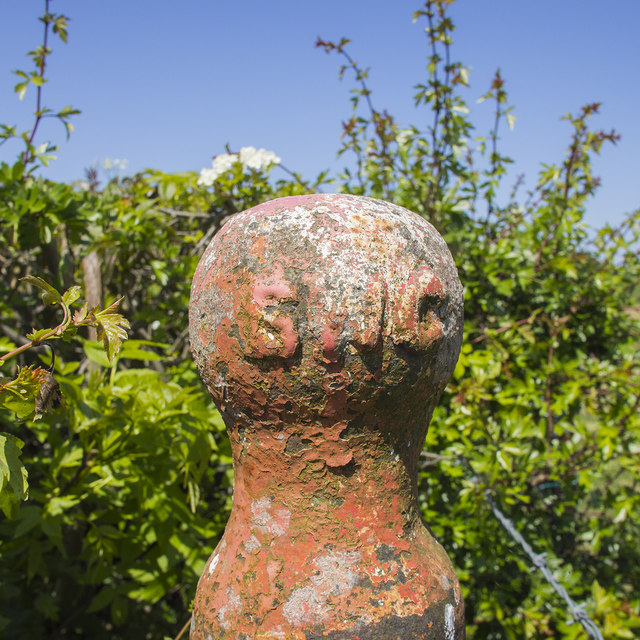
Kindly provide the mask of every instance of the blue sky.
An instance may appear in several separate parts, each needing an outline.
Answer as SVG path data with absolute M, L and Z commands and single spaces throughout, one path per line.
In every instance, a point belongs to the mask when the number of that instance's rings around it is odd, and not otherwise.
M 70 181 L 83 178 L 84 168 L 110 157 L 128 160 L 127 173 L 149 167 L 170 171 L 200 170 L 228 143 L 234 151 L 247 144 L 275 151 L 286 166 L 310 178 L 326 168 L 338 173 L 344 163 L 335 156 L 340 143 L 341 121 L 350 116 L 349 81 L 336 78 L 340 61 L 313 46 L 317 37 L 336 40 L 343 36 L 351 38 L 350 53 L 362 65 L 371 67 L 369 82 L 376 107 L 390 111 L 400 123 L 421 126 L 431 121 L 430 113 L 413 108 L 413 86 L 425 78 L 426 49 L 422 23 L 412 24 L 411 12 L 422 7 L 418 0 L 189 0 L 179 2 L 166 0 L 52 0 L 52 11 L 70 16 L 68 45 L 55 42 L 44 103 L 56 108 L 71 104 L 83 111 L 74 121 L 76 129 L 67 143 L 59 124 L 49 121 L 40 138 L 60 142 L 59 158 L 46 171 L 52 179 Z M 471 87 L 466 96 L 480 135 L 487 133 L 491 121 L 490 105 L 476 103 L 499 66 L 518 119 L 513 132 L 503 130 L 502 151 L 516 160 L 512 177 L 524 171 L 528 187 L 533 185 L 540 162 L 559 163 L 569 140 L 569 125 L 559 117 L 595 100 L 604 103 L 593 124 L 604 129 L 614 128 L 623 136 L 616 147 L 605 147 L 594 168 L 604 184 L 588 208 L 588 224 L 618 223 L 624 214 L 640 206 L 639 166 L 640 126 L 638 119 L 640 48 L 637 26 L 640 21 L 640 3 L 636 0 L 528 0 L 457 0 L 450 9 L 456 28 L 453 56 L 471 68 Z M 12 69 L 29 69 L 25 52 L 40 43 L 43 0 L 2 1 L 3 36 L 0 42 L 0 123 L 28 125 L 35 95 L 29 93 L 22 104 L 13 93 Z M 12 161 L 16 147 L 0 147 L 0 160 Z

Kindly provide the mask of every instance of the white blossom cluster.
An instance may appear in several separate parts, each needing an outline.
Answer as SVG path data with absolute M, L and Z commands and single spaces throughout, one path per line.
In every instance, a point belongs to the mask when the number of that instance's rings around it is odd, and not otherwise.
M 114 158 L 115 159 L 107 158 L 102 162 L 102 168 L 106 171 L 114 170 L 119 171 L 124 171 L 126 168 L 129 160 Z
M 202 168 L 197 184 L 203 186 L 211 186 L 219 176 L 224 174 L 231 170 L 236 163 L 240 163 L 244 171 L 253 170 L 259 171 L 268 169 L 273 165 L 280 164 L 281 160 L 275 153 L 264 149 L 257 149 L 251 145 L 240 149 L 239 153 L 226 153 L 215 156 L 212 163 L 212 168 Z
M 396 135 L 396 141 L 399 147 L 403 147 L 407 145 L 408 141 L 409 143 L 414 132 L 410 129 L 400 129 Z

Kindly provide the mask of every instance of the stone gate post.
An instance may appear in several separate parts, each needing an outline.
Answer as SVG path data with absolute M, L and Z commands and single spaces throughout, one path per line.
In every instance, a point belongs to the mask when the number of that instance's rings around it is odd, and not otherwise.
M 398 206 L 369 198 L 345 195 L 312 195 L 277 199 L 231 217 L 213 239 L 200 261 L 193 281 L 190 308 L 190 340 L 197 367 L 225 421 L 233 450 L 235 478 L 232 513 L 224 534 L 205 567 L 196 592 L 190 638 L 194 640 L 419 640 L 460 640 L 464 638 L 463 604 L 456 575 L 446 553 L 422 522 L 417 499 L 418 460 L 431 415 L 457 361 L 462 335 L 462 289 L 452 257 L 442 237 L 423 218 Z

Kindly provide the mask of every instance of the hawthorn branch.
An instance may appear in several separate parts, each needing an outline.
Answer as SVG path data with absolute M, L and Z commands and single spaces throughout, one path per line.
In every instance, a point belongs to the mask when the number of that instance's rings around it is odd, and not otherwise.
M 33 127 L 27 142 L 27 148 L 23 155 L 23 163 L 26 164 L 33 159 L 33 155 L 30 150 L 39 125 L 43 117 L 42 108 L 42 89 L 46 65 L 46 59 L 49 54 L 48 45 L 48 37 L 50 21 L 50 0 L 45 0 L 45 15 L 43 19 L 44 27 L 43 45 L 42 54 L 39 61 L 38 70 L 39 68 L 38 77 L 41 79 L 37 86 L 36 101 L 36 119 Z

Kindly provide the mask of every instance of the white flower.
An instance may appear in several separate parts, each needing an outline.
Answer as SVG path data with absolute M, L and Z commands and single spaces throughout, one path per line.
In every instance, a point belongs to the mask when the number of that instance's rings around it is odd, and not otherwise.
M 266 150 L 262 148 L 258 149 L 252 146 L 240 148 L 239 156 L 240 160 L 245 168 L 259 171 L 267 169 L 274 164 L 280 164 L 281 160 L 275 153 Z
M 83 191 L 89 191 L 90 187 L 90 185 L 88 181 L 82 180 L 77 180 L 72 183 L 72 187 L 73 187 L 78 190 Z
M 237 154 L 225 154 L 218 154 L 213 160 L 212 166 L 213 170 L 217 172 L 220 175 L 229 171 L 238 160 Z
M 197 181 L 197 185 L 204 186 L 206 187 L 211 186 L 217 177 L 218 174 L 211 168 L 203 168 L 200 173 L 199 177 Z
M 262 149 L 257 149 L 251 145 L 240 149 L 239 153 L 235 154 L 221 154 L 214 157 L 211 168 L 203 168 L 198 179 L 197 184 L 206 187 L 210 186 L 216 181 L 218 177 L 228 172 L 238 162 L 242 163 L 243 171 L 246 172 L 250 170 L 263 171 L 268 169 L 273 165 L 280 164 L 281 160 L 275 153 Z
M 128 163 L 127 159 L 120 159 L 116 158 L 112 159 L 107 157 L 102 163 L 102 168 L 106 171 L 114 170 L 119 171 L 124 171 Z
M 396 136 L 396 140 L 397 144 L 401 147 L 406 146 L 410 139 L 413 133 L 412 129 L 401 129 Z
M 200 176 L 197 182 L 198 185 L 207 186 L 211 186 L 218 177 L 229 171 L 238 160 L 238 155 L 225 153 L 214 157 L 211 168 L 203 168 L 200 173 Z

